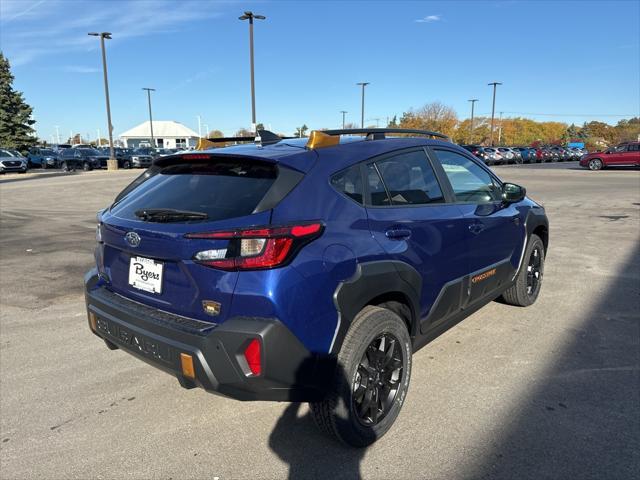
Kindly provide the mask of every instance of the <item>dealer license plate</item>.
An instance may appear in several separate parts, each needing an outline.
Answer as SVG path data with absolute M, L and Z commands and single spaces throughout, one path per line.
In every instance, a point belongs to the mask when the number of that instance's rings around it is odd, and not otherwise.
M 136 256 L 131 258 L 130 262 L 129 277 L 129 284 L 133 287 L 137 289 L 152 293 L 160 294 L 162 290 L 163 263 L 143 257 Z

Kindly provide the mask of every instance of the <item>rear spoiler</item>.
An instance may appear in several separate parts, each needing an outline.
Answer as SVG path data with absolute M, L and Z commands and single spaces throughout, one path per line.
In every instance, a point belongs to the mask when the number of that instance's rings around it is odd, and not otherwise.
M 261 146 L 269 145 L 277 143 L 284 139 L 296 138 L 294 137 L 282 137 L 268 130 L 258 130 L 255 136 L 247 136 L 225 137 L 203 139 L 201 138 L 198 143 L 197 150 L 204 150 L 210 148 L 215 148 L 219 144 L 230 144 L 247 143 L 251 142 Z

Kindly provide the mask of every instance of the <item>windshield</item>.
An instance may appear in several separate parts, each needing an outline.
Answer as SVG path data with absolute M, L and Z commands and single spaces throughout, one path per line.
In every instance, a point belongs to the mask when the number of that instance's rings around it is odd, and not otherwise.
M 11 151 L 3 149 L 0 149 L 0 156 L 5 157 L 13 157 L 15 156 Z

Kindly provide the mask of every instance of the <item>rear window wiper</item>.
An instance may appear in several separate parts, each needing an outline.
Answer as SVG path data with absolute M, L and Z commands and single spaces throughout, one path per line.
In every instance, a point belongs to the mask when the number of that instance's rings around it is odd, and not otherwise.
M 160 208 L 153 209 L 142 209 L 135 211 L 135 216 L 145 221 L 164 222 L 171 222 L 185 220 L 203 220 L 208 218 L 208 214 L 203 212 L 198 212 L 172 209 Z

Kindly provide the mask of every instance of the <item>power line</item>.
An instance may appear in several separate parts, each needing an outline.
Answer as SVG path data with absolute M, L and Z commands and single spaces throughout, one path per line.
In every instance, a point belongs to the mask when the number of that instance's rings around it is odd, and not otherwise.
M 539 113 L 525 112 L 507 111 L 503 111 L 503 113 L 524 115 L 541 116 L 555 116 L 594 117 L 618 117 L 622 118 L 639 116 L 636 114 L 589 114 L 557 113 Z M 478 115 L 490 115 L 490 112 L 479 113 Z

